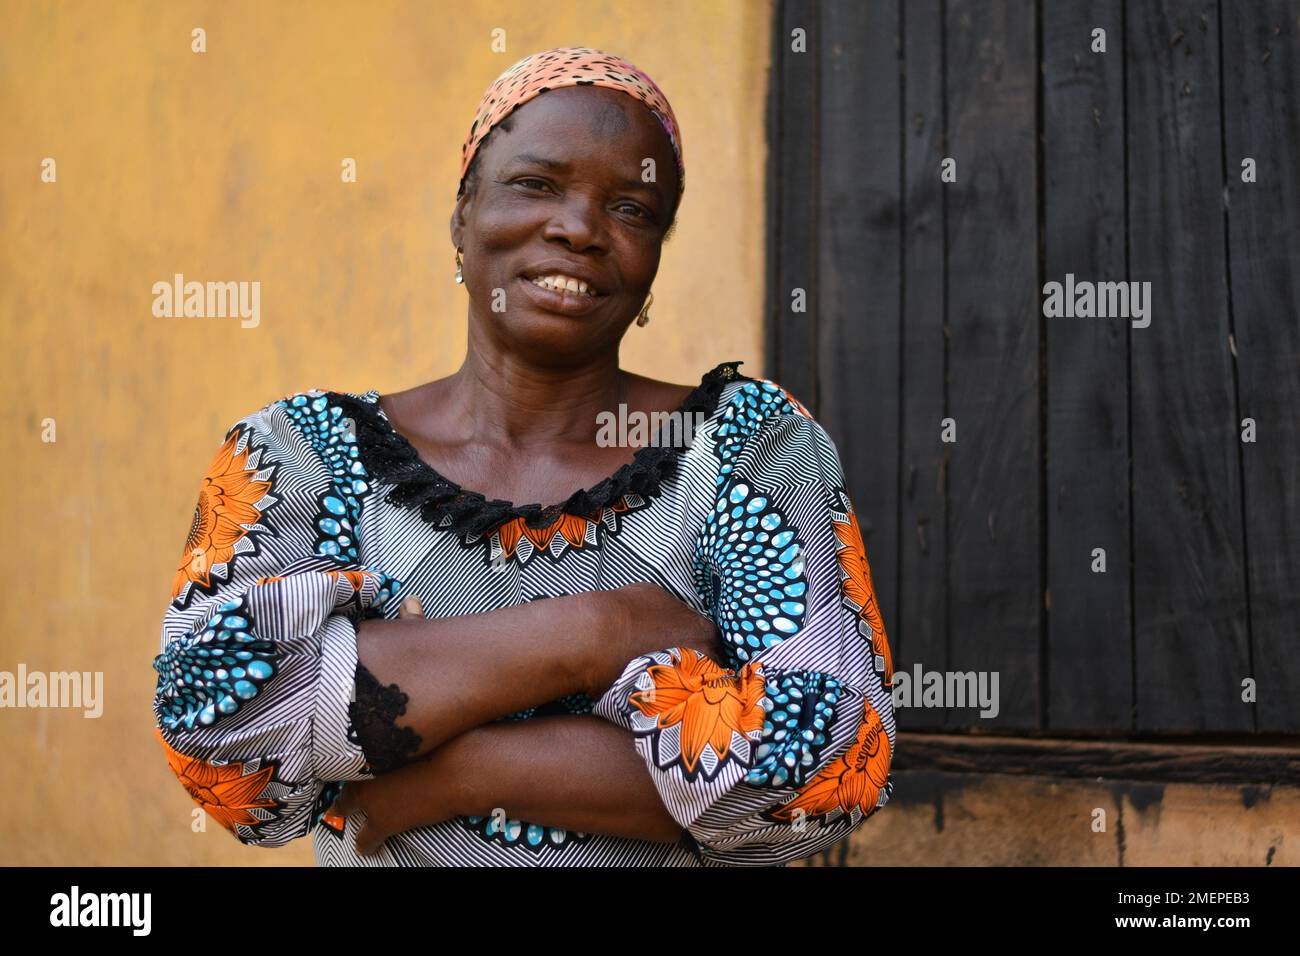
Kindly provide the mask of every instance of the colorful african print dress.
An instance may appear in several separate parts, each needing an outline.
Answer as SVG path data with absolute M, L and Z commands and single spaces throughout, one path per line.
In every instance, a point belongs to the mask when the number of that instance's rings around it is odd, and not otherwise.
M 305 391 L 269 404 L 233 424 L 204 478 L 163 621 L 154 709 L 156 730 L 169 764 L 193 799 L 243 844 L 276 847 L 310 833 L 321 865 L 775 865 L 807 857 L 843 840 L 889 800 L 895 735 L 890 651 L 859 527 L 832 441 L 798 401 L 772 382 L 744 377 L 731 362 L 708 373 L 679 409 L 705 421 L 688 442 L 644 447 L 612 477 L 550 509 L 490 501 L 445 479 L 393 428 L 378 403 L 379 392 Z M 372 778 L 385 766 L 361 729 L 375 681 L 357 660 L 357 624 L 366 617 L 396 618 L 403 598 L 417 594 L 430 617 L 480 612 L 547 597 L 646 583 L 654 581 L 717 622 L 731 656 L 719 664 L 687 648 L 668 648 L 633 659 L 598 701 L 580 693 L 499 719 L 523 721 L 540 714 L 593 714 L 624 729 L 671 816 L 684 828 L 678 843 L 663 843 L 576 832 L 504 816 L 454 818 L 394 835 L 371 857 L 355 853 L 356 820 L 327 812 L 347 782 Z

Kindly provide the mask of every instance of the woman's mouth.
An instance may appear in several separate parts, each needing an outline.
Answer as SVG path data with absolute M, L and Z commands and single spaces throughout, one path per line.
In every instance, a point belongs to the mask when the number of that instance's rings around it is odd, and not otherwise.
M 531 278 L 520 275 L 519 280 L 526 285 L 526 297 L 536 306 L 544 310 L 571 316 L 585 315 L 601 305 L 608 295 L 594 291 L 588 284 L 575 278 L 556 273 Z
M 553 291 L 574 293 L 582 295 L 595 296 L 599 294 L 586 281 L 559 273 L 555 273 L 534 277 L 529 280 L 534 284 Z

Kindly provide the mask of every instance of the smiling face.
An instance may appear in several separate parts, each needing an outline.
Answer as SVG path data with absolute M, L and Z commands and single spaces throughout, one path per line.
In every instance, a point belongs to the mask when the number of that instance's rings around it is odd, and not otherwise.
M 663 239 L 675 214 L 678 180 L 675 158 L 666 132 L 647 108 L 621 91 L 584 85 L 548 91 L 519 107 L 480 147 L 471 183 L 456 205 L 451 222 L 452 242 L 463 249 L 465 283 L 470 295 L 471 336 L 486 336 L 495 347 L 542 366 L 581 365 L 613 351 L 641 307 L 657 273 Z M 596 295 L 565 294 L 537 287 L 530 279 L 555 273 L 586 281 Z M 641 181 L 645 159 L 653 159 L 658 182 Z

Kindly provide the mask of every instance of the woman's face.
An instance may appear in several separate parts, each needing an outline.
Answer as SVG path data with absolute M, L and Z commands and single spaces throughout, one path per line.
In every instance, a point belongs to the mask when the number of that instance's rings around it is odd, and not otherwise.
M 497 127 L 480 151 L 475 188 L 458 201 L 451 221 L 453 243 L 463 248 L 463 272 L 471 300 L 471 323 L 500 347 L 544 366 L 577 365 L 617 350 L 618 341 L 641 308 L 657 272 L 663 238 L 669 226 L 678 187 L 675 159 L 667 134 L 646 107 L 617 90 L 589 86 L 559 88 L 536 97 L 513 112 L 509 130 Z M 555 273 L 585 280 L 596 295 L 564 294 L 537 287 L 530 279 Z M 653 159 L 657 182 L 643 182 L 644 160 Z

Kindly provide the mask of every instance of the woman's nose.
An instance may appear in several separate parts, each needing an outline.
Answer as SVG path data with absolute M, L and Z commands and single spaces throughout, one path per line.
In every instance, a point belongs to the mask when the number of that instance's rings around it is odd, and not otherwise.
M 600 219 L 602 212 L 599 198 L 571 192 L 563 199 L 545 227 L 544 236 L 549 239 L 563 239 L 574 251 L 584 251 L 591 247 L 603 248 L 605 244 L 603 228 Z

